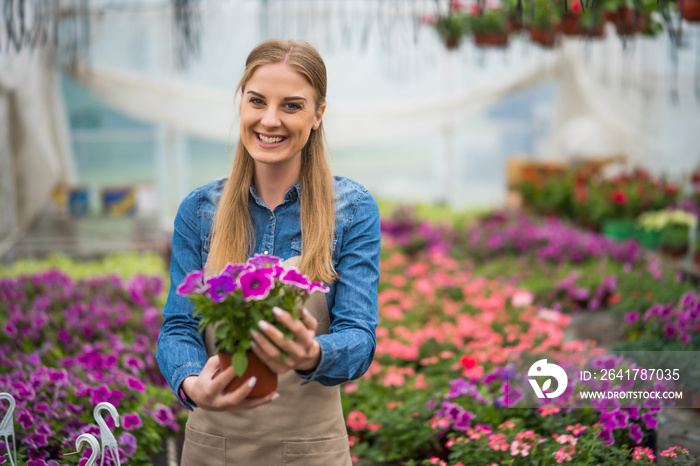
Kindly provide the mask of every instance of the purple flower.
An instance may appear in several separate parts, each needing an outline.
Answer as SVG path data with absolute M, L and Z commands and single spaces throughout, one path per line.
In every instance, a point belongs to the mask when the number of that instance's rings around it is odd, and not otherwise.
M 230 263 L 223 269 L 222 274 L 226 274 L 230 276 L 235 280 L 238 278 L 241 273 L 245 271 L 250 269 L 250 267 L 244 264 L 234 264 Z
M 232 292 L 237 288 L 236 282 L 230 275 L 222 274 L 221 275 L 207 279 L 206 283 L 208 286 L 209 297 L 215 302 L 221 302 Z
M 611 412 L 603 413 L 600 419 L 601 425 L 602 423 L 606 430 L 612 430 L 618 428 L 623 428 L 627 426 L 628 422 L 628 418 L 627 414 L 620 410 Z
M 124 415 L 122 419 L 123 426 L 125 430 L 131 430 L 136 429 L 142 426 L 142 422 L 140 416 L 136 413 L 130 413 Z
M 135 453 L 137 445 L 136 438 L 131 434 L 126 432 L 119 436 L 118 440 L 118 444 L 120 445 L 124 452 L 125 456 L 131 456 Z
M 603 445 L 608 446 L 610 446 L 614 444 L 614 436 L 612 430 L 602 430 L 598 435 L 598 436 L 602 441 Z
M 646 413 L 642 415 L 642 420 L 647 429 L 648 429 L 652 430 L 657 428 L 658 424 L 658 423 L 657 419 L 655 415 L 651 413 Z
M 145 365 L 143 361 L 139 358 L 135 356 L 131 355 L 125 355 L 123 358 L 123 365 L 134 372 L 138 372 L 140 370 L 144 369 Z
M 162 426 L 167 427 L 174 423 L 175 420 L 174 415 L 171 409 L 161 404 L 156 404 L 154 407 L 156 410 L 152 412 L 152 417 L 158 424 Z
M 630 418 L 635 419 L 639 419 L 640 411 L 638 407 L 627 407 L 629 408 L 624 408 L 624 409 Z
M 657 398 L 647 398 L 644 402 L 644 406 L 649 412 L 654 413 L 659 412 L 661 409 L 661 401 Z
M 677 333 L 677 329 L 672 324 L 668 323 L 664 328 L 664 337 L 668 339 L 672 339 L 676 334 Z
M 178 286 L 176 290 L 177 294 L 184 296 L 197 292 L 202 286 L 202 282 L 204 275 L 204 270 L 198 270 L 190 273 L 186 276 L 184 282 Z
M 246 262 L 248 264 L 253 266 L 257 269 L 267 268 L 275 266 L 281 264 L 281 259 L 277 257 L 269 255 L 261 254 L 256 254 Z
M 280 280 L 283 283 L 292 285 L 297 288 L 305 290 L 308 290 L 310 282 L 306 276 L 297 270 L 292 268 L 287 270 L 281 275 Z
M 133 377 L 127 376 L 126 379 L 127 386 L 130 390 L 135 391 L 140 393 L 144 393 L 146 390 L 146 386 L 142 381 L 138 379 Z
M 635 423 L 630 423 L 629 425 L 628 434 L 631 439 L 637 444 L 641 443 L 642 439 L 643 439 L 644 435 L 640 427 Z
M 90 390 L 90 404 L 95 405 L 104 401 L 108 401 L 111 393 L 109 389 L 106 385 L 102 385 L 98 387 Z
M 256 270 L 254 271 L 247 271 L 241 274 L 238 279 L 240 284 L 243 297 L 245 301 L 258 300 L 262 300 L 266 298 L 271 290 L 274 288 L 274 278 L 270 276 L 262 270 Z
M 631 325 L 638 321 L 640 317 L 640 313 L 637 311 L 633 311 L 625 314 L 624 319 L 627 325 Z
M 318 282 L 311 282 L 310 281 L 308 290 L 309 294 L 311 294 L 317 291 L 324 293 L 328 293 L 330 290 L 325 284 Z

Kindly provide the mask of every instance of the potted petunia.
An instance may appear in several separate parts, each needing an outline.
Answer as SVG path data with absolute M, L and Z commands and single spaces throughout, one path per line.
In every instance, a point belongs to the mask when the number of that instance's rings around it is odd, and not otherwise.
M 285 267 L 279 258 L 267 255 L 256 255 L 244 263 L 227 265 L 219 274 L 207 276 L 203 269 L 191 272 L 177 289 L 178 294 L 188 297 L 194 304 L 194 316 L 199 319 L 200 332 L 205 332 L 207 328 L 214 332 L 221 368 L 232 366 L 237 376 L 227 388 L 227 392 L 234 390 L 252 376 L 256 376 L 258 381 L 250 396 L 254 398 L 265 396 L 277 388 L 277 375 L 264 365 L 251 350 L 252 330 L 257 329 L 258 322 L 263 320 L 274 325 L 290 339 L 293 333 L 285 326 L 278 323 L 273 313 L 273 307 L 278 307 L 290 313 L 293 317 L 298 318 L 308 297 L 315 292 L 325 293 L 329 291 L 324 284 L 312 281 L 294 267 Z
M 487 6 L 482 10 L 475 3 L 470 12 L 465 19 L 468 30 L 473 34 L 475 45 L 479 47 L 506 47 L 508 44 L 508 38 L 509 26 L 506 15 L 500 7 L 496 8 Z
M 534 42 L 546 48 L 553 48 L 557 39 L 557 31 L 561 18 L 563 8 L 558 4 L 550 0 L 534 0 L 534 11 L 532 11 L 532 2 L 526 7 L 528 23 L 528 27 L 530 34 L 530 39 Z

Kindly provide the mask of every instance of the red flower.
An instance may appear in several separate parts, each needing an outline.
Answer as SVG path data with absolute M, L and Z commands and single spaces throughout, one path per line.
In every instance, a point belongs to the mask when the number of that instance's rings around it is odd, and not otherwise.
M 436 24 L 437 20 L 437 17 L 433 15 L 421 15 L 420 20 L 421 24 L 428 25 Z
M 584 188 L 576 187 L 575 190 L 576 199 L 578 203 L 583 203 L 586 201 L 587 197 L 587 190 Z
M 665 186 L 665 190 L 666 194 L 673 195 L 675 195 L 676 194 L 678 190 L 677 186 L 673 183 L 669 183 Z
M 691 181 L 694 183 L 700 183 L 700 170 L 695 170 L 697 171 L 693 171 L 691 175 Z
M 619 190 L 613 193 L 612 199 L 615 204 L 622 205 L 626 204 L 627 200 L 627 196 L 625 192 Z
M 476 366 L 477 362 L 476 359 L 469 358 L 469 357 L 465 355 L 460 358 L 460 362 L 465 368 L 466 369 L 470 369 Z
M 571 11 L 576 15 L 582 14 L 581 13 L 582 11 L 582 7 L 580 1 L 578 2 L 573 2 L 571 5 Z

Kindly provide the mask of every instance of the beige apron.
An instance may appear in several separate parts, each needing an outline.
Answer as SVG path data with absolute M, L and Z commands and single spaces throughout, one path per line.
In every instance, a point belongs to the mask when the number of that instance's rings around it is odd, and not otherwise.
M 316 382 L 300 385 L 303 380 L 293 370 L 279 376 L 277 392 L 281 395 L 278 399 L 249 410 L 237 410 L 221 412 L 207 411 L 196 408 L 190 414 L 187 422 L 181 464 L 185 466 L 258 466 L 294 465 L 299 466 L 351 466 L 347 433 L 341 405 L 339 386 L 327 387 Z M 325 297 L 322 293 L 314 293 L 307 302 L 306 307 L 318 321 L 317 335 L 329 333 L 329 314 Z M 205 345 L 210 356 L 214 354 L 213 332 L 208 328 L 205 334 Z M 297 265 L 298 256 L 283 262 L 286 266 Z

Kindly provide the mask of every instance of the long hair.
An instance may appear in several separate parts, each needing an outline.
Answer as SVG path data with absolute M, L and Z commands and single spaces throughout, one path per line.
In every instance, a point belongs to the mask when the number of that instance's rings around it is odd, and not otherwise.
M 301 151 L 300 196 L 302 247 L 299 269 L 313 280 L 331 282 L 337 277 L 332 261 L 332 247 L 335 223 L 335 211 L 332 174 L 326 153 L 324 132 L 322 121 L 320 126 L 311 132 L 309 139 Z M 239 137 L 235 152 L 232 171 L 219 200 L 212 227 L 211 247 L 206 266 L 208 273 L 215 273 L 223 269 L 228 262 L 244 262 L 252 254 L 253 242 L 253 226 L 248 207 L 249 188 L 254 177 L 254 161 Z M 245 90 L 245 85 L 259 67 L 269 64 L 284 63 L 302 75 L 314 89 L 317 111 L 325 101 L 327 81 L 325 64 L 316 50 L 308 42 L 273 39 L 259 44 L 248 56 L 243 76 L 236 90 L 236 95 Z

